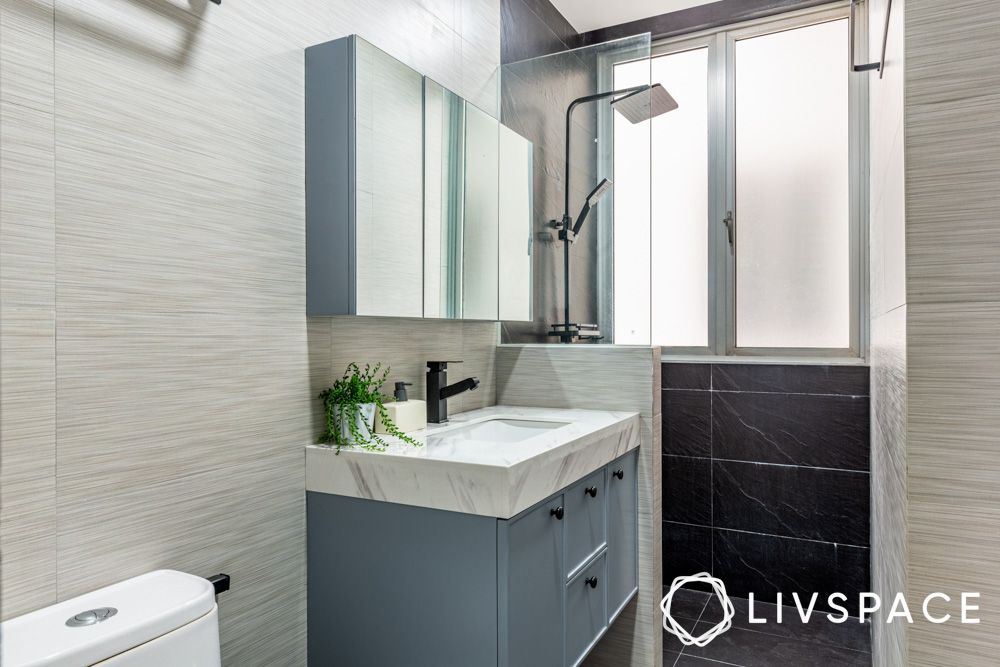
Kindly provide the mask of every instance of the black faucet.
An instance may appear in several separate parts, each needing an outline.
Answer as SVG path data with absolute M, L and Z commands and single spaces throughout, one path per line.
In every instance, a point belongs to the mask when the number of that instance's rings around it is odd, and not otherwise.
M 447 399 L 463 392 L 476 389 L 480 381 L 474 377 L 470 377 L 451 385 L 447 385 L 447 364 L 452 363 L 462 363 L 458 361 L 427 361 L 428 368 L 426 381 L 427 395 L 427 422 L 432 423 L 442 423 L 448 421 Z

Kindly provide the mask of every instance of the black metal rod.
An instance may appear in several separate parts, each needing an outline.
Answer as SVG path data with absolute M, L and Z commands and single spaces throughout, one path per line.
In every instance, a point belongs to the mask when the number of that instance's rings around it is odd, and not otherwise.
M 570 324 L 570 252 L 569 247 L 571 242 L 570 233 L 570 226 L 572 222 L 569 208 L 570 202 L 571 138 L 571 130 L 572 114 L 577 106 L 619 95 L 638 92 L 650 88 L 650 84 L 644 84 L 627 88 L 583 96 L 572 101 L 568 107 L 566 114 L 565 137 L 564 201 L 564 213 L 562 219 L 564 271 L 564 324 Z M 572 336 L 568 333 L 560 338 L 561 342 L 567 343 L 572 342 Z

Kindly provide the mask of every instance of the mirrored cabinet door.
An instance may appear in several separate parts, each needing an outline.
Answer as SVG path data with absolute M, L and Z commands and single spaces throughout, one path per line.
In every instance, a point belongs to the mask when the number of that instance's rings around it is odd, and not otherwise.
M 306 48 L 306 234 L 307 312 L 308 316 L 355 315 L 486 320 L 531 320 L 531 275 L 530 236 L 532 209 L 532 144 L 501 125 L 497 119 L 355 35 Z
M 462 252 L 465 184 L 465 101 L 456 94 L 426 77 L 424 83 L 424 267 L 424 317 L 457 319 L 462 317 Z
M 499 126 L 499 246 L 498 250 L 499 282 L 499 319 L 505 321 L 530 321 L 532 317 L 532 279 L 533 149 L 532 143 L 504 125 Z
M 356 314 L 363 315 L 422 317 L 423 245 L 423 186 L 421 173 L 423 164 L 423 76 L 362 39 L 357 39 L 355 70 L 356 128 Z
M 498 320 L 498 294 L 499 272 L 498 249 L 499 209 L 499 122 L 487 113 L 466 102 L 464 224 L 462 258 L 463 287 L 462 296 L 462 318 L 467 319 Z

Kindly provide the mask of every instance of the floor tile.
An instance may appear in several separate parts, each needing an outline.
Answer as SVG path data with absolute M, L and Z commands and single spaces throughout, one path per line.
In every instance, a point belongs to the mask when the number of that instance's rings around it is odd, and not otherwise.
M 698 657 L 746 667 L 772 667 L 792 665 L 815 665 L 825 667 L 871 667 L 871 654 L 791 638 L 765 634 L 734 627 L 716 638 L 704 648 L 685 647 L 682 657 L 687 656 Z M 700 621 L 695 630 L 697 634 L 707 631 L 713 624 Z
M 675 592 L 671 604 L 671 615 L 676 619 L 685 619 L 700 620 L 701 615 L 710 597 L 709 593 L 686 588 L 682 588 Z M 663 586 L 663 594 L 666 595 L 670 587 L 668 584 Z
M 755 618 L 762 618 L 768 621 L 764 624 L 750 624 L 749 619 L 749 601 L 744 598 L 731 598 L 734 606 L 735 614 L 732 627 L 746 630 L 864 652 L 870 652 L 870 624 L 862 625 L 855 619 L 839 624 L 829 622 L 824 611 L 815 608 L 808 623 L 803 623 L 796 606 L 782 605 L 782 623 L 777 623 L 777 605 L 755 599 L 753 613 Z M 717 598 L 713 597 L 707 602 L 700 620 L 706 622 L 713 623 L 722 619 L 722 608 Z

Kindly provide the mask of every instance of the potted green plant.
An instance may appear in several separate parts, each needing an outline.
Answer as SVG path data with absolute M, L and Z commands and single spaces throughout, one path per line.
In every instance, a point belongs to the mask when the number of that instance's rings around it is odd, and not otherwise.
M 418 442 L 399 430 L 389 417 L 384 402 L 394 400 L 380 392 L 387 379 L 391 369 L 387 366 L 384 371 L 380 362 L 373 367 L 368 363 L 362 371 L 357 364 L 353 362 L 348 365 L 342 378 L 335 381 L 331 387 L 323 391 L 319 396 L 324 406 L 324 431 L 318 439 L 319 443 L 334 445 L 338 447 L 354 446 L 373 451 L 383 451 L 389 444 L 373 429 L 376 412 L 380 417 L 386 433 L 412 445 L 419 446 Z

